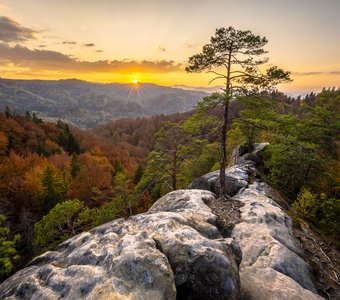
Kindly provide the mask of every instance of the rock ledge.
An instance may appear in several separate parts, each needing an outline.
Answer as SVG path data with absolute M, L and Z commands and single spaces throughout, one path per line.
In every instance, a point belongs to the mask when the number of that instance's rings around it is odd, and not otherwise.
M 199 296 L 204 299 L 239 299 L 239 280 L 238 265 L 236 261 L 240 261 L 240 249 L 232 239 L 223 239 L 215 225 L 216 217 L 203 202 L 215 196 L 211 192 L 200 190 L 177 190 L 159 199 L 148 212 L 131 217 L 127 220 L 120 219 L 103 225 L 78 235 L 62 243 L 55 251 L 47 252 L 31 261 L 27 268 L 19 271 L 0 285 L 1 299 L 138 299 L 176 299 L 177 292 L 183 298 Z

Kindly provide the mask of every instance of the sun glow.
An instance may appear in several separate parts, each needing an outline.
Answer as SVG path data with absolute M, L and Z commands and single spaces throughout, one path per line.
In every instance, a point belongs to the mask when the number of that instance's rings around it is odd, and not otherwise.
M 135 79 L 131 82 L 136 85 L 138 84 L 138 80 L 136 79 Z

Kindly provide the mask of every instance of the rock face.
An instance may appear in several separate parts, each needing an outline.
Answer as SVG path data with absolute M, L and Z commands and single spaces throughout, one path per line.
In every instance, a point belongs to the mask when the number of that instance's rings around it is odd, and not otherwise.
M 248 186 L 248 174 L 244 174 L 244 171 L 237 166 L 233 166 L 227 170 L 225 178 L 226 188 L 227 194 L 230 196 L 235 196 L 239 191 L 239 190 Z M 220 190 L 219 177 L 219 170 L 209 173 L 194 180 L 188 187 L 188 189 L 198 189 L 207 190 L 212 192 L 218 195 Z
M 240 192 L 235 198 L 243 202 L 244 206 L 240 208 L 241 212 L 241 222 L 236 225 L 233 230 L 232 235 L 239 244 L 242 250 L 243 257 L 240 269 L 242 292 L 245 298 L 254 299 L 323 299 L 317 295 L 310 266 L 303 260 L 301 250 L 292 233 L 292 221 L 277 204 L 271 198 L 266 195 L 266 184 L 255 182 L 246 189 Z
M 261 300 L 266 299 L 302 299 L 324 299 L 317 295 L 310 266 L 303 260 L 301 249 L 293 235 L 291 219 L 269 195 L 270 187 L 257 177 L 254 160 L 246 160 L 247 154 L 243 154 L 241 158 L 242 163 L 234 166 L 226 170 L 226 178 L 231 182 L 235 182 L 239 192 L 232 199 L 241 201 L 243 205 L 240 209 L 240 221 L 233 229 L 231 235 L 240 246 L 242 253 L 242 261 L 240 267 L 241 289 L 241 299 Z M 205 175 L 195 180 L 190 187 L 215 191 L 218 187 L 218 171 Z M 255 149 L 253 155 L 257 156 L 258 151 L 262 151 L 265 145 L 260 144 Z M 233 195 L 228 188 L 229 195 Z
M 24 269 L 18 272 L 0 285 L 1 299 L 141 299 L 176 299 L 176 294 L 182 299 L 197 297 L 204 299 L 239 299 L 239 278 L 237 261 L 241 260 L 239 246 L 231 239 L 223 239 L 215 225 L 216 217 L 203 202 L 214 196 L 211 192 L 199 190 L 180 190 L 168 194 L 156 202 L 149 212 L 131 217 L 127 220 L 119 219 L 78 235 L 62 243 L 56 251 L 48 252 L 36 258 Z
M 263 152 L 265 148 L 270 144 L 268 143 L 255 143 L 251 152 L 249 154 L 248 150 L 248 146 L 246 144 L 240 145 L 233 150 L 232 157 L 233 163 L 234 165 L 238 165 L 243 164 L 250 161 L 254 163 L 254 165 L 259 166 L 263 163 Z

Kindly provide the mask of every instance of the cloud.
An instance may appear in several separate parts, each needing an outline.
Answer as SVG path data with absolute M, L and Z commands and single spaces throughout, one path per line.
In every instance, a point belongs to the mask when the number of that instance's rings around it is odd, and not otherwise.
M 47 50 L 42 50 L 36 49 L 32 50 L 26 47 L 18 45 L 12 47 L 7 44 L 0 43 L 0 63 L 5 64 L 11 64 L 15 66 L 29 68 L 33 71 L 38 70 L 45 70 L 67 72 L 75 72 L 92 73 L 96 72 L 101 73 L 114 73 L 129 74 L 133 72 L 136 73 L 166 73 L 182 71 L 183 69 L 183 65 L 170 60 L 153 61 L 145 60 L 141 61 L 131 60 L 115 60 L 111 61 L 107 60 L 89 61 L 81 61 L 68 55 L 59 52 Z
M 198 47 L 197 46 L 190 43 L 186 42 L 184 45 L 185 48 L 190 48 L 188 49 L 194 48 Z
M 167 51 L 166 50 L 166 48 L 161 46 L 158 46 L 157 50 L 163 52 Z
M 70 41 L 63 41 L 62 44 L 67 45 L 76 45 L 77 43 L 78 42 Z
M 307 72 L 292 72 L 292 75 L 301 76 L 307 76 L 324 75 L 340 75 L 340 71 L 311 71 Z
M 87 47 L 93 47 L 96 45 L 93 43 L 84 43 L 86 44 L 82 44 L 82 46 Z
M 94 51 L 100 53 L 104 52 L 104 50 L 99 49 L 97 50 Z
M 40 48 L 45 48 L 47 46 L 43 44 L 42 44 L 37 46 Z
M 31 29 L 22 26 L 18 23 L 12 19 L 4 16 L 0 16 L 0 41 L 5 42 L 20 42 L 32 39 L 35 39 L 35 35 L 37 32 Z

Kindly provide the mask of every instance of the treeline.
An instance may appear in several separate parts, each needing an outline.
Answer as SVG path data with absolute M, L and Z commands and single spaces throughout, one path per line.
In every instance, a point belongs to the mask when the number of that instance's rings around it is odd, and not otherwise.
M 155 134 L 161 127 L 163 122 L 170 122 L 177 123 L 188 118 L 193 112 L 187 112 L 185 113 L 181 113 L 170 115 L 162 115 L 133 119 L 123 119 L 111 122 L 107 124 L 98 127 L 90 131 L 98 137 L 103 137 L 106 141 L 109 140 L 112 145 L 126 150 L 129 157 L 134 157 L 138 161 L 144 160 L 152 149 L 155 141 Z

